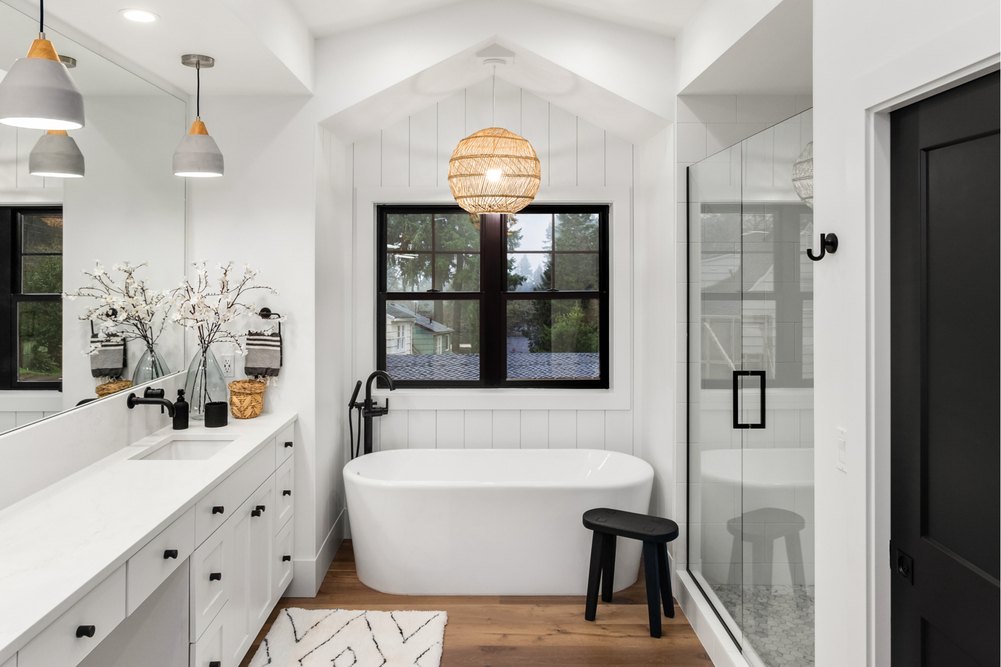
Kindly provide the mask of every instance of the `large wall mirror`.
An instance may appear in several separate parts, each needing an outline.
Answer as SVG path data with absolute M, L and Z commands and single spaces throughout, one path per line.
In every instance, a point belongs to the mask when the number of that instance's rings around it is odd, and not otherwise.
M 0 125 L 0 432 L 19 427 L 97 398 L 96 388 L 106 381 L 94 375 L 96 360 L 90 353 L 92 324 L 79 318 L 99 302 L 84 298 L 66 300 L 61 297 L 91 283 L 84 271 L 93 273 L 99 260 L 110 279 L 120 283 L 126 278 L 114 265 L 147 263 L 134 276 L 147 279 L 150 290 L 168 290 L 177 286 L 184 275 L 185 182 L 171 173 L 171 155 L 186 130 L 186 103 L 56 32 L 45 31 L 60 55 L 76 59 L 71 74 L 85 99 L 86 127 L 70 132 L 85 157 L 86 172 L 83 178 L 54 178 L 31 175 L 28 156 L 44 132 Z M 0 80 L 14 60 L 25 56 L 38 30 L 37 20 L 0 2 Z M 185 362 L 183 329 L 168 322 L 155 348 L 169 372 L 182 371 Z M 147 345 L 134 339 L 121 354 L 127 360 L 119 378 L 131 381 Z

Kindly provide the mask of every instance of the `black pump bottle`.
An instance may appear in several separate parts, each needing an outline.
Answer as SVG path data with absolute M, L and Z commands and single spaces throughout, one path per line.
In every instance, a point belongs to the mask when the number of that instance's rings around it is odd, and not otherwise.
M 178 398 L 174 405 L 173 430 L 183 430 L 188 428 L 189 422 L 189 405 L 184 398 L 185 389 L 178 389 Z

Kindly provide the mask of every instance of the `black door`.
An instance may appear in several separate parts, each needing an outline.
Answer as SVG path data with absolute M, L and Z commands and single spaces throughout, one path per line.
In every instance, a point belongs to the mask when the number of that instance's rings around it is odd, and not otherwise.
M 1001 289 L 999 179 L 999 75 L 994 73 L 892 113 L 891 120 L 892 329 L 891 472 L 892 664 L 896 667 L 999 666 L 1001 512 L 999 508 L 1001 453 L 1001 353 Z

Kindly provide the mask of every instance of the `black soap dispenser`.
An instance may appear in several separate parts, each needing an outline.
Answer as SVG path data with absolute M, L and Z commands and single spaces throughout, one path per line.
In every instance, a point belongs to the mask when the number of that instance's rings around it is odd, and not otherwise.
M 188 428 L 189 422 L 189 405 L 184 398 L 185 389 L 178 389 L 178 398 L 174 405 L 173 430 L 183 430 Z

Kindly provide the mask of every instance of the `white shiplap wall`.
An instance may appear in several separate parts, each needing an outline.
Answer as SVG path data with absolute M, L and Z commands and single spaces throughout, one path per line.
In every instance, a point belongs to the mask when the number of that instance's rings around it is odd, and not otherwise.
M 542 166 L 542 188 L 633 186 L 633 145 L 626 141 L 542 99 L 498 78 L 495 95 L 489 78 L 357 142 L 352 147 L 354 188 L 447 188 L 448 161 L 458 141 L 477 130 L 498 125 L 527 138 L 538 153 Z M 375 449 L 414 448 L 598 448 L 633 453 L 633 414 L 631 410 L 452 410 L 443 405 L 441 410 L 391 410 L 387 416 L 375 421 L 374 442 Z

